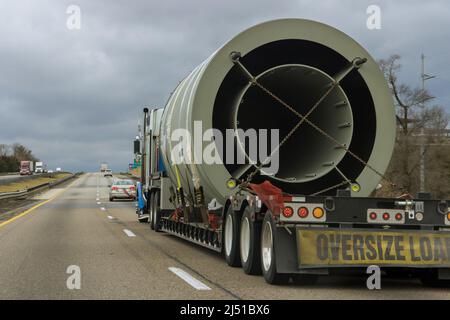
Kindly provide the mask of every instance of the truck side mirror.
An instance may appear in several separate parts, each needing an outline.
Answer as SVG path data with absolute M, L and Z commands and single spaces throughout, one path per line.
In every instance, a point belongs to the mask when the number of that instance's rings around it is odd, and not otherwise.
M 140 145 L 140 140 L 136 140 L 138 139 L 134 140 L 134 154 L 139 154 L 141 150 Z

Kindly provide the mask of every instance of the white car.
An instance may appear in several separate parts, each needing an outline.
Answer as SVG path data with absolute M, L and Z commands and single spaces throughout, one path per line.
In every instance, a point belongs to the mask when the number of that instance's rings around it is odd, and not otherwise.
M 126 199 L 135 200 L 136 198 L 136 189 L 134 181 L 130 180 L 120 179 L 116 179 L 118 180 L 114 180 L 111 186 L 109 194 L 109 199 L 110 201 L 114 201 L 116 199 Z
M 104 171 L 104 177 L 109 177 L 107 176 L 112 177 L 113 177 L 112 172 L 112 170 L 108 169 Z

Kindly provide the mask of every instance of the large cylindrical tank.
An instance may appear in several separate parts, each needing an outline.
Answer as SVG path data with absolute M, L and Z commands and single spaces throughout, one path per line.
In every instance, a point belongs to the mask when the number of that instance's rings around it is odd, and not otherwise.
M 308 195 L 331 187 L 347 179 L 360 185 L 358 196 L 368 196 L 380 182 L 380 177 L 369 166 L 381 173 L 385 172 L 392 154 L 395 136 L 395 118 L 392 98 L 386 82 L 376 62 L 362 46 L 341 31 L 321 23 L 299 19 L 283 19 L 263 23 L 250 28 L 237 35 L 198 66 L 178 85 L 167 102 L 162 119 L 161 132 L 161 145 L 165 166 L 172 181 L 177 181 L 177 174 L 184 191 L 191 190 L 195 184 L 202 185 L 207 201 L 214 198 L 222 205 L 231 192 L 226 183 L 231 177 L 244 178 L 255 169 L 255 165 L 229 164 L 182 163 L 175 166 L 171 160 L 171 152 L 174 148 L 174 142 L 170 139 L 173 131 L 180 128 L 192 133 L 191 143 L 183 146 L 181 152 L 186 158 L 194 153 L 194 121 L 200 121 L 203 132 L 212 127 L 224 133 L 228 129 L 279 129 L 280 141 L 298 123 L 299 118 L 259 87 L 250 84 L 242 68 L 233 63 L 230 54 L 238 51 L 241 55 L 240 63 L 265 87 L 304 116 L 337 78 L 346 75 L 310 115 L 308 119 L 337 140 L 370 166 L 365 165 L 307 123 L 303 123 L 279 150 L 279 171 L 271 176 L 257 174 L 251 182 L 257 183 L 267 180 L 289 193 Z M 348 69 L 354 59 L 368 59 L 360 68 Z M 331 188 L 322 194 L 335 195 L 336 189 Z M 211 142 L 202 141 L 204 147 Z

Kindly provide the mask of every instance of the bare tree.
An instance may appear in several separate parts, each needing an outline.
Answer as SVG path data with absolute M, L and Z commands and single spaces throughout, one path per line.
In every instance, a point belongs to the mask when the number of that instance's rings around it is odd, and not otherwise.
M 412 194 L 416 193 L 419 189 L 419 167 L 421 157 L 427 157 L 429 165 L 427 169 L 427 189 L 437 195 L 445 194 L 447 189 L 445 185 L 450 183 L 450 177 L 446 180 L 433 178 L 450 173 L 445 167 L 450 166 L 450 154 L 444 145 L 448 138 L 444 135 L 448 122 L 448 116 L 443 108 L 437 106 L 429 107 L 425 105 L 433 98 L 428 91 L 406 85 L 399 82 L 398 77 L 401 67 L 399 61 L 401 56 L 393 55 L 387 59 L 379 61 L 380 67 L 386 78 L 392 93 L 396 110 L 396 117 L 398 126 L 395 149 L 387 174 L 400 188 Z M 419 154 L 418 141 L 421 132 L 425 132 L 426 140 L 424 154 Z M 384 196 L 390 196 L 397 195 L 395 191 L 384 186 L 377 194 Z M 436 149 L 437 144 L 442 147 Z M 450 195 L 450 189 L 447 194 Z
M 379 65 L 387 80 L 393 95 L 396 109 L 396 116 L 398 124 L 401 126 L 404 135 L 407 135 L 411 132 L 410 127 L 411 122 L 417 123 L 418 118 L 414 116 L 417 109 L 423 108 L 424 104 L 428 101 L 433 98 L 428 92 L 427 90 L 423 90 L 419 88 L 412 88 L 407 85 L 399 83 L 397 75 L 401 68 L 401 64 L 399 63 L 400 57 L 399 55 L 392 55 L 387 59 L 383 59 L 379 61 Z M 415 125 L 412 129 L 416 129 L 421 126 Z

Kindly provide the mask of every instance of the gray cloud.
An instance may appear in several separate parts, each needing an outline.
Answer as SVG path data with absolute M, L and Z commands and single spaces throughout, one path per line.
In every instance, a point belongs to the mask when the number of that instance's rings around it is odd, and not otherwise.
M 53 167 L 60 166 L 72 170 L 96 170 L 100 161 L 108 161 L 115 170 L 124 170 L 132 157 L 132 140 L 136 133 L 137 122 L 143 106 L 163 106 L 171 91 L 186 74 L 228 39 L 249 26 L 269 19 L 296 17 L 317 20 L 331 25 L 349 34 L 369 50 L 375 58 L 383 58 L 396 52 L 402 56 L 402 81 L 412 85 L 419 85 L 420 55 L 423 51 L 427 57 L 427 72 L 438 76 L 426 84 L 436 98 L 435 103 L 450 106 L 450 81 L 448 59 L 450 32 L 450 5 L 447 0 L 421 1 L 374 1 L 302 0 L 276 1 L 272 0 L 230 1 L 194 0 L 184 1 L 115 1 L 97 0 L 63 1 L 3 0 L 0 5 L 0 143 L 22 142 Z M 66 7 L 71 4 L 80 5 L 82 12 L 82 28 L 78 32 L 66 29 Z M 366 27 L 366 7 L 371 4 L 378 4 L 382 11 L 382 30 L 369 31 Z

